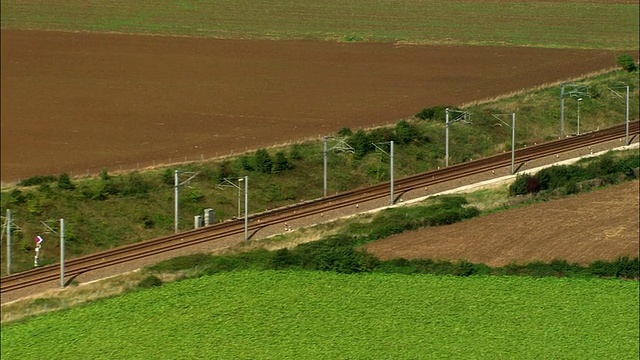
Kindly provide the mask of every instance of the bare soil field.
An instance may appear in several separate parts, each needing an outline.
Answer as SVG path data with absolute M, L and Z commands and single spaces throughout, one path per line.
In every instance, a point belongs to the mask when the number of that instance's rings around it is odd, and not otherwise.
M 413 115 L 426 106 L 462 104 L 569 78 L 614 66 L 619 53 L 611 51 L 496 47 L 415 46 L 411 45 L 306 41 L 226 40 L 198 38 L 14 30 L 2 29 L 1 34 L 1 181 L 11 182 L 32 176 L 67 172 L 73 176 L 99 172 L 103 167 L 111 171 L 222 156 L 330 134 L 344 127 L 356 129 L 391 123 Z
M 596 260 L 614 260 L 620 256 L 639 257 L 639 181 L 633 181 L 606 189 L 493 214 L 446 226 L 430 228 L 401 234 L 364 246 L 367 250 L 381 259 L 402 258 L 410 259 L 425 258 L 455 261 L 463 259 L 476 263 L 484 263 L 490 266 L 504 266 L 513 262 L 522 263 L 537 261 L 549 262 L 555 259 L 564 259 L 571 263 L 588 264 Z

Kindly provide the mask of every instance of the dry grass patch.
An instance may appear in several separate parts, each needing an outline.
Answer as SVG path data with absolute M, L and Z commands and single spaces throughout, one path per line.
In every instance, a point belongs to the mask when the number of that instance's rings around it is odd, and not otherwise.
M 50 290 L 34 296 L 25 298 L 9 303 L 2 305 L 2 323 L 14 322 L 34 316 L 66 309 L 90 303 L 100 299 L 118 296 L 135 289 L 145 275 L 137 271 L 76 286 L 71 286 L 64 289 L 60 289 Z

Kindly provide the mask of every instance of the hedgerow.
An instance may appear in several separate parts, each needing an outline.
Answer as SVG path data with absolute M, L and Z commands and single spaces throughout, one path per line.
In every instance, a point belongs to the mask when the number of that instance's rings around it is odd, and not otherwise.
M 541 170 L 534 175 L 528 174 L 519 174 L 509 188 L 509 192 L 511 196 L 539 193 L 545 191 L 560 191 L 566 194 L 573 194 L 585 190 L 591 189 L 594 185 L 599 186 L 618 183 L 624 180 L 637 179 L 640 160 L 638 153 L 616 159 L 613 154 L 609 153 L 600 157 L 570 165 L 552 166 Z
M 249 270 L 294 270 L 327 271 L 339 273 L 379 272 L 384 273 L 446 275 L 461 276 L 484 275 L 505 276 L 603 278 L 640 279 L 640 264 L 638 258 L 620 257 L 612 261 L 599 260 L 587 265 L 569 263 L 565 260 L 554 260 L 550 262 L 537 261 L 529 263 L 515 263 L 500 267 L 493 267 L 480 263 L 473 263 L 463 259 L 455 261 L 424 259 L 409 259 L 399 258 L 387 260 L 381 260 L 369 253 L 355 247 L 355 241 L 344 236 L 337 236 L 330 239 L 302 244 L 292 249 L 285 248 L 273 251 L 258 250 L 242 254 L 221 256 L 207 255 L 191 255 L 181 257 L 157 264 L 147 269 L 152 272 L 191 270 L 195 272 L 195 276 L 223 272 Z
M 547 277 L 607 277 L 631 279 L 637 279 L 640 265 L 637 258 L 621 257 L 613 261 L 597 261 L 587 266 L 575 263 L 571 264 L 564 260 L 554 260 L 548 263 L 536 262 L 525 264 L 512 264 L 502 267 L 490 267 L 484 264 L 472 263 L 464 259 L 454 261 L 423 259 L 394 259 L 382 261 L 364 250 L 359 246 L 405 231 L 412 230 L 427 226 L 434 226 L 454 223 L 479 215 L 479 210 L 473 207 L 468 207 L 466 198 L 459 196 L 445 196 L 437 198 L 437 203 L 426 206 L 416 206 L 392 208 L 380 212 L 367 224 L 354 223 L 348 226 L 340 233 L 328 236 L 318 241 L 303 243 L 291 249 L 285 248 L 273 251 L 260 249 L 238 254 L 217 256 L 205 254 L 199 254 L 176 258 L 162 262 L 149 268 L 150 271 L 176 271 L 189 269 L 198 274 L 206 274 L 253 269 L 264 270 L 294 270 L 327 271 L 343 273 L 377 272 L 411 274 L 429 274 L 463 276 L 480 275 L 501 275 Z
M 204 273 L 241 270 L 252 268 L 269 269 L 298 269 L 328 271 L 343 273 L 370 272 L 375 270 L 381 262 L 370 254 L 356 249 L 357 246 L 409 230 L 417 229 L 422 227 L 449 224 L 476 216 L 480 213 L 478 209 L 467 206 L 467 201 L 464 197 L 452 196 L 437 197 L 437 203 L 426 206 L 417 206 L 386 209 L 375 216 L 367 226 L 348 226 L 343 233 L 333 235 L 319 241 L 301 244 L 294 248 L 268 252 L 264 250 L 256 250 L 236 255 L 214 256 L 196 255 L 169 260 L 150 268 L 155 271 L 175 271 L 188 268 L 199 268 Z M 469 270 L 459 269 L 460 273 L 469 274 Z

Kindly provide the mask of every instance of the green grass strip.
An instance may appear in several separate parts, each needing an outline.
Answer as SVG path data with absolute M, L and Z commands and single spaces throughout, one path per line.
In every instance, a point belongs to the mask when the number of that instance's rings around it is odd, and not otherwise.
M 638 49 L 639 7 L 638 3 L 618 4 L 599 2 L 490 2 L 426 0 L 417 2 L 409 0 L 355 1 L 276 0 L 238 1 L 219 0 L 147 1 L 110 0 L 97 2 L 82 0 L 29 2 L 13 0 L 2 0 L 2 28 L 16 28 L 186 35 L 222 38 L 315 39 L 346 41 L 404 42 L 424 44 L 463 44 L 606 49 Z

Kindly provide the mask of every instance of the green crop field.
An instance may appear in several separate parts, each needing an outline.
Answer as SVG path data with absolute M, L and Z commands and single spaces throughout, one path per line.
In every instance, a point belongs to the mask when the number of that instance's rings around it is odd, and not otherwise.
M 415 276 L 392 274 L 368 274 L 350 275 L 322 272 L 235 272 L 182 281 L 97 302 L 91 305 L 42 316 L 23 322 L 2 326 L 2 359 L 21 359 L 54 358 L 59 359 L 175 359 L 181 358 L 272 359 L 324 359 L 517 358 L 632 359 L 638 357 L 638 281 L 512 277 L 483 277 Z
M 57 0 L 42 1 L 2 0 L 1 28 L 17 28 L 184 35 L 222 38 L 315 39 L 346 41 L 375 41 L 388 42 L 399 41 L 422 44 L 462 44 L 606 49 L 638 49 L 639 4 L 635 2 L 614 3 L 604 2 L 572 2 L 450 1 L 428 0 L 340 1 L 332 0 L 319 2 L 314 0 L 286 1 L 281 0 L 231 1 L 223 0 L 139 1 L 108 0 L 99 2 L 82 0 L 61 1 Z

